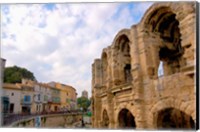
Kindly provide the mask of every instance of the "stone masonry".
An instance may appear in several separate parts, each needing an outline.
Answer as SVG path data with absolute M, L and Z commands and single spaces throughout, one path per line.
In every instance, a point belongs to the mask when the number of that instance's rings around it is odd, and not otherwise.
M 191 129 L 195 127 L 196 121 L 196 99 L 195 68 L 196 58 L 195 54 L 196 48 L 196 6 L 195 2 L 164 2 L 153 4 L 146 12 L 141 20 L 137 25 L 133 25 L 130 29 L 123 29 L 117 33 L 111 45 L 103 49 L 102 54 L 100 59 L 95 59 L 92 65 L 92 110 L 93 114 L 92 119 L 92 124 L 93 128 L 112 128 L 116 129 L 121 128 L 150 129 L 175 128 L 184 129 L 186 128 Z M 161 72 L 159 72 L 159 68 L 161 68 Z

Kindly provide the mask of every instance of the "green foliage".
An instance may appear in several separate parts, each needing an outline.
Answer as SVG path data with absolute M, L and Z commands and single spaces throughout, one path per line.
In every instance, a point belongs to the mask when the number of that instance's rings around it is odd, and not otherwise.
M 28 70 L 27 69 L 16 66 L 12 66 L 14 67 L 6 67 L 4 73 L 4 82 L 9 83 L 21 83 L 21 79 L 24 78 L 36 81 L 36 78 L 35 78 L 33 73 Z
M 77 103 L 79 108 L 83 108 L 84 111 L 86 111 L 90 105 L 91 103 L 91 101 L 85 97 L 80 97 L 77 99 Z
M 92 113 L 91 112 L 87 112 L 87 116 L 91 117 L 92 115 Z

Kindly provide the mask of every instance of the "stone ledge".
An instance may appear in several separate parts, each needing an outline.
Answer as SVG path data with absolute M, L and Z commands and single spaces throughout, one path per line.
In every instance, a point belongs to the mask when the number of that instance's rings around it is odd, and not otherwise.
M 122 91 L 127 90 L 132 88 L 131 83 L 125 83 L 127 84 L 123 84 L 115 87 L 111 89 L 111 93 L 114 93 Z

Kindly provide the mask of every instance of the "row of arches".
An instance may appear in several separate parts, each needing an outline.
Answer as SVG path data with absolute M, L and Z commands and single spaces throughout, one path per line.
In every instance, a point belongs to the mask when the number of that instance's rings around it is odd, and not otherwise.
M 150 62 L 153 67 L 150 71 L 150 78 L 154 77 L 158 77 L 163 75 L 165 76 L 177 73 L 186 65 L 186 58 L 183 57 L 184 53 L 184 47 L 182 47 L 182 41 L 180 25 L 180 21 L 177 15 L 177 11 L 172 8 L 171 6 L 158 6 L 157 8 L 153 7 L 146 14 L 139 25 L 144 28 L 145 32 L 150 35 L 148 39 L 144 42 L 146 47 L 152 47 L 145 56 L 151 55 Z M 113 49 L 112 54 L 113 60 L 108 60 L 109 56 L 107 52 L 103 52 L 101 57 L 102 61 L 103 76 L 102 77 L 104 82 L 110 78 L 111 78 L 111 73 L 112 72 L 108 73 L 108 68 L 112 69 L 113 80 L 115 85 L 119 85 L 123 83 L 127 83 L 132 81 L 132 76 L 131 72 L 133 57 L 131 51 L 131 47 L 132 39 L 136 36 L 131 36 L 130 30 L 126 29 L 122 29 L 115 37 L 112 45 Z M 110 61 L 113 61 L 112 64 L 109 65 Z
M 191 116 L 190 116 L 184 112 L 179 110 L 175 108 L 167 108 L 157 112 L 158 115 L 156 120 L 155 118 L 156 125 L 155 127 L 159 129 L 195 129 L 195 123 Z M 137 127 L 135 117 L 127 108 L 124 108 L 120 110 L 118 114 L 117 123 L 118 124 L 117 128 L 122 129 L 136 129 Z M 108 114 L 106 110 L 103 110 L 102 121 L 102 128 L 109 128 L 109 118 Z
M 109 65 L 113 71 L 114 77 L 113 79 L 115 83 L 115 85 L 119 85 L 125 83 L 129 83 L 132 81 L 131 68 L 131 63 L 130 40 L 127 35 L 128 34 L 121 34 L 115 41 L 115 43 L 113 53 L 112 55 L 113 59 L 113 66 L 110 66 L 109 64 L 108 57 L 108 53 L 104 52 L 102 54 L 102 58 L 101 56 L 102 62 L 102 66 L 103 74 L 102 79 L 103 77 L 103 83 L 107 82 L 105 81 L 111 76 L 107 76 L 112 74 L 110 73 L 109 72 Z M 124 31 L 128 32 L 130 31 L 126 30 Z M 123 32 L 124 30 L 120 31 Z

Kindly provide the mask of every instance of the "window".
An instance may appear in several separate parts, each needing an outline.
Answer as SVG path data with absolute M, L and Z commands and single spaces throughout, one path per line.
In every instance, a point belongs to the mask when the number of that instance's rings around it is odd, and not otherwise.
M 48 96 L 46 94 L 44 97 L 44 101 L 48 101 Z
M 70 99 L 66 98 L 66 103 L 70 103 Z
M 38 101 L 40 101 L 40 93 L 38 96 Z
M 26 95 L 25 97 L 24 95 L 24 102 L 30 102 L 31 101 L 31 97 Z
M 13 113 L 14 109 L 14 104 L 12 102 L 10 105 L 10 113 Z
M 54 103 L 60 103 L 60 98 L 58 97 L 54 97 L 53 100 Z

